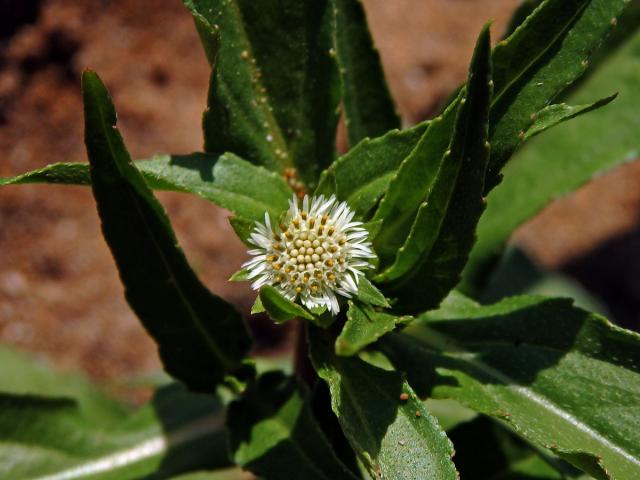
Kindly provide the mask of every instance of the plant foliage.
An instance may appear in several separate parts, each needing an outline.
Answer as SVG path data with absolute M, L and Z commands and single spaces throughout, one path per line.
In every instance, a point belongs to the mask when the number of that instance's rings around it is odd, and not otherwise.
M 106 241 L 114 257 L 129 304 L 156 343 L 166 372 L 181 384 L 161 387 L 148 405 L 134 411 L 107 396 L 86 381 L 44 370 L 12 352 L 0 350 L 0 360 L 8 373 L 0 381 L 0 477 L 5 478 L 148 478 L 239 479 L 235 465 L 267 479 L 466 479 L 547 479 L 580 478 L 632 480 L 640 477 L 640 336 L 572 304 L 571 299 L 518 295 L 481 305 L 494 263 L 512 231 L 553 199 L 638 154 L 638 7 L 625 11 L 629 0 L 540 0 L 524 2 L 514 15 L 506 36 L 492 50 L 489 24 L 479 32 L 466 81 L 439 115 L 402 131 L 359 0 L 185 0 L 213 69 L 203 121 L 204 153 L 164 155 L 133 162 L 116 127 L 116 110 L 99 76 L 88 69 L 82 79 L 88 163 L 58 163 L 0 181 L 0 186 L 33 183 L 91 186 Z M 298 330 L 294 374 L 263 369 L 258 358 L 248 358 L 252 343 L 242 313 L 203 286 L 180 248 L 168 218 L 152 190 L 170 190 L 199 196 L 232 212 L 231 224 L 241 240 L 256 249 L 255 222 L 282 224 L 280 235 L 287 236 L 288 212 L 304 194 L 338 198 L 349 209 L 319 213 L 318 222 L 350 212 L 354 238 L 366 234 L 377 257 L 357 274 L 350 299 L 340 291 L 340 313 L 305 306 L 298 294 L 285 297 L 276 280 L 260 287 L 251 313 L 266 313 L 275 323 L 295 322 Z M 336 155 L 336 127 L 342 112 L 351 149 L 343 155 Z M 304 272 L 315 251 L 306 236 L 295 254 Z M 230 278 L 234 281 L 256 280 L 248 265 Z M 593 56 L 616 24 L 624 25 L 597 57 Z M 284 268 L 265 253 L 259 268 Z M 272 230 L 274 251 L 280 253 L 282 238 Z M 580 79 L 592 62 L 594 71 Z

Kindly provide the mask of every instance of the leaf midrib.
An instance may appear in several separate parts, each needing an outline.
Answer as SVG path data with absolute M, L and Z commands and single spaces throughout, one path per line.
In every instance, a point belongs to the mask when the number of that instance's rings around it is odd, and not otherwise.
M 600 432 L 567 412 L 546 397 L 539 394 L 529 387 L 521 385 L 513 378 L 477 359 L 475 355 L 459 345 L 450 336 L 434 331 L 429 327 L 422 327 L 430 334 L 420 338 L 418 349 L 430 350 L 422 345 L 422 342 L 432 348 L 431 353 L 435 353 L 455 357 L 456 355 L 439 350 L 438 345 L 442 340 L 446 341 L 447 345 L 457 347 L 459 354 L 464 354 L 468 358 L 460 357 L 460 359 L 467 362 L 488 376 L 506 385 L 509 390 L 525 399 L 542 406 L 564 422 L 590 436 L 599 444 L 603 445 L 611 452 L 640 467 L 640 460 L 623 448 L 614 444 Z M 499 404 L 500 399 L 493 391 L 487 390 L 488 394 Z M 430 342 L 428 338 L 438 338 L 439 342 Z M 592 455 L 597 455 L 596 453 L 588 452 Z

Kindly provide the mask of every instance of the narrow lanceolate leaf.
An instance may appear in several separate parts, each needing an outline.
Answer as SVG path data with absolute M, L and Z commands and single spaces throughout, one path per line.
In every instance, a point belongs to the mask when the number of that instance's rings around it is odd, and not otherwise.
M 150 187 L 157 190 L 169 190 L 194 194 L 219 205 L 236 214 L 251 220 L 263 220 L 266 211 L 275 219 L 288 207 L 291 191 L 284 181 L 279 175 L 252 164 L 232 154 L 215 155 L 211 154 L 195 153 L 188 155 L 156 155 L 151 159 L 134 162 Z M 7 178 L 0 178 L 0 185 L 36 183 L 82 185 L 91 185 L 89 165 L 84 163 L 57 163 L 15 177 Z
M 272 319 L 278 323 L 282 323 L 297 317 L 313 320 L 313 315 L 301 306 L 284 297 L 277 289 L 269 285 L 265 285 L 260 290 L 259 298 L 263 307 Z
M 599 479 L 631 479 L 640 477 L 640 335 L 612 325 L 603 318 L 574 307 L 569 300 L 538 297 L 512 297 L 495 305 L 485 306 L 464 302 L 450 307 L 446 301 L 442 309 L 420 318 L 400 334 L 391 334 L 381 340 L 383 348 L 398 369 L 407 372 L 410 384 L 422 395 L 438 398 L 452 398 L 479 412 L 500 418 L 508 422 L 530 441 L 553 452 Z
M 436 306 L 457 283 L 475 239 L 475 231 L 478 220 L 484 209 L 483 189 L 485 171 L 489 154 L 487 139 L 489 107 L 491 95 L 490 39 L 488 25 L 480 34 L 471 65 L 467 87 L 461 94 L 460 104 L 449 149 L 444 154 L 430 193 L 420 207 L 408 238 L 398 252 L 395 263 L 379 276 L 379 280 L 392 283 L 384 290 L 388 296 L 399 298 L 393 308 L 406 313 L 423 311 Z
M 491 111 L 491 123 L 490 140 L 492 149 L 485 189 L 486 193 L 501 181 L 500 171 L 523 139 L 524 133 L 532 123 L 532 116 L 544 108 L 559 94 L 582 75 L 589 63 L 590 56 L 597 49 L 630 0 L 546 0 L 506 39 L 497 45 L 493 53 L 495 93 Z
M 206 152 L 229 151 L 281 173 L 287 168 L 295 168 L 308 186 L 314 187 L 320 172 L 332 162 L 339 101 L 339 78 L 335 61 L 330 52 L 332 45 L 332 12 L 328 0 L 269 0 L 257 2 L 250 0 L 183 0 L 190 10 L 209 23 L 210 33 L 218 38 L 207 108 L 203 122 Z
M 0 394 L 0 477 L 4 480 L 40 479 L 55 480 L 71 479 L 122 480 L 145 478 L 168 478 L 185 470 L 228 467 L 230 463 L 227 453 L 227 438 L 224 428 L 224 413 L 219 400 L 211 396 L 189 394 L 179 387 L 172 386 L 161 389 L 149 403 L 135 412 L 106 417 L 91 415 L 73 399 L 60 397 L 44 397 L 32 395 Z
M 412 317 L 405 316 L 401 317 L 378 311 L 368 305 L 357 302 L 349 302 L 349 308 L 347 314 L 347 320 L 342 330 L 335 343 L 335 351 L 337 355 L 344 356 L 351 356 L 356 354 L 361 350 L 392 330 L 398 325 L 405 324 L 411 321 Z
M 289 479 L 294 480 L 357 480 L 355 476 L 338 460 L 330 444 L 314 418 L 307 397 L 301 387 L 292 379 L 278 372 L 272 372 L 264 375 L 237 401 L 230 406 L 227 423 L 230 431 L 230 448 L 235 463 L 267 480 Z
M 342 82 L 343 100 L 349 143 L 354 146 L 366 137 L 378 137 L 393 129 L 400 127 L 400 121 L 386 83 L 378 52 L 373 43 L 367 24 L 366 16 L 360 0 L 332 0 L 335 17 L 335 48 Z
M 616 98 L 617 94 L 610 96 L 589 104 L 572 106 L 565 103 L 549 105 L 536 114 L 534 122 L 526 131 L 524 137 L 525 141 L 538 134 L 561 123 L 597 109 L 608 104 Z
M 335 161 L 322 175 L 319 186 L 316 191 L 316 195 L 323 194 L 327 196 L 335 194 L 339 200 L 347 201 L 351 209 L 355 211 L 359 217 L 365 216 L 372 211 L 386 191 L 389 183 L 395 172 L 402 162 L 413 150 L 429 125 L 429 122 L 424 122 L 412 128 L 402 131 L 395 130 L 375 139 L 366 139 L 361 142 Z
M 132 162 L 117 128 L 115 109 L 103 84 L 95 73 L 87 70 L 83 75 L 83 92 L 85 115 L 85 140 L 91 167 L 93 190 L 102 224 L 103 233 L 118 266 L 128 302 L 157 343 L 166 371 L 194 390 L 212 392 L 219 381 L 239 366 L 250 346 L 250 339 L 242 318 L 231 305 L 209 292 L 191 269 L 171 228 L 168 217 Z
M 455 121 L 458 103 L 454 102 L 445 111 L 442 115 L 432 120 L 420 140 L 415 147 L 403 160 L 398 169 L 394 171 L 386 191 L 374 216 L 374 220 L 383 222 L 374 243 L 382 268 L 388 267 L 394 262 L 398 250 L 406 240 L 415 219 L 416 213 L 421 204 L 430 193 L 442 162 L 442 158 L 450 143 L 453 126 Z
M 602 98 L 614 91 L 620 91 L 619 98 L 604 108 L 565 123 L 535 138 L 522 149 L 504 170 L 505 180 L 489 195 L 487 208 L 478 225 L 478 241 L 474 247 L 464 274 L 464 286 L 467 291 L 477 291 L 482 285 L 485 273 L 501 250 L 510 235 L 517 227 L 537 213 L 552 200 L 567 194 L 586 182 L 621 164 L 637 158 L 640 147 L 637 113 L 640 109 L 640 90 L 636 87 L 640 82 L 640 32 L 636 32 L 627 41 L 620 44 L 579 87 L 567 100 L 574 104 L 587 104 L 594 98 Z
M 310 333 L 312 361 L 319 375 L 329 385 L 332 408 L 338 419 L 345 435 L 361 461 L 373 478 L 408 479 L 457 479 L 457 474 L 451 458 L 453 454 L 452 445 L 435 419 L 426 409 L 400 374 L 373 366 L 356 357 L 339 357 L 334 354 L 332 338 L 315 329 Z

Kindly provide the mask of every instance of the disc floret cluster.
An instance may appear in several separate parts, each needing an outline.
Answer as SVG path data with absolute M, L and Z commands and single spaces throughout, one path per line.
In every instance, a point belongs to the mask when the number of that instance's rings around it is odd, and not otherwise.
M 338 296 L 349 298 L 357 293 L 359 280 L 364 275 L 363 270 L 373 267 L 368 261 L 375 257 L 366 230 L 361 222 L 353 220 L 354 213 L 345 202 L 338 202 L 334 195 L 327 199 L 322 196 L 309 198 L 306 194 L 300 203 L 295 196 L 289 202 L 289 208 L 280 224 L 273 227 L 269 215 L 265 213 L 265 224 L 257 222 L 249 240 L 256 248 L 248 252 L 254 257 L 243 265 L 249 272 L 248 277 L 254 281 L 251 287 L 258 291 L 263 285 L 271 285 L 278 289 L 285 297 L 293 301 L 298 301 L 308 308 L 325 307 L 335 315 L 340 311 Z

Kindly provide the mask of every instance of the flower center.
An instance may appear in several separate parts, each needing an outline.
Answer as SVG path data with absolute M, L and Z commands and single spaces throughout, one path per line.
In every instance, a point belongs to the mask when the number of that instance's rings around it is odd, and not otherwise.
M 248 251 L 254 258 L 242 265 L 250 271 L 248 278 L 255 279 L 251 287 L 257 290 L 267 284 L 276 287 L 287 298 L 298 301 L 310 308 L 325 306 L 334 313 L 338 313 L 340 307 L 336 295 L 349 298 L 357 293 L 359 279 L 364 269 L 371 268 L 370 259 L 375 257 L 368 239 L 368 233 L 361 222 L 353 220 L 354 215 L 345 202 L 339 203 L 334 196 L 328 199 L 322 196 L 310 198 L 304 195 L 301 206 L 295 195 L 281 225 L 272 229 L 269 216 L 265 214 L 265 224 L 257 223 L 249 240 L 258 248 Z
M 327 287 L 334 288 L 337 279 L 343 275 L 349 254 L 346 237 L 338 233 L 333 221 L 326 214 L 319 217 L 311 216 L 304 211 L 290 220 L 288 225 L 280 224 L 281 233 L 274 235 L 273 253 L 266 258 L 275 274 L 273 279 L 285 289 L 297 295 L 318 292 Z

